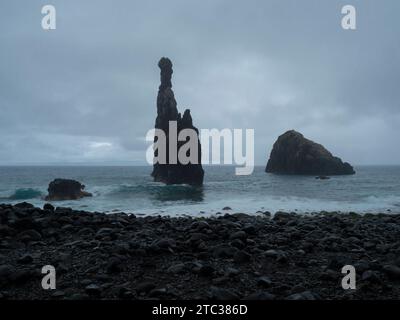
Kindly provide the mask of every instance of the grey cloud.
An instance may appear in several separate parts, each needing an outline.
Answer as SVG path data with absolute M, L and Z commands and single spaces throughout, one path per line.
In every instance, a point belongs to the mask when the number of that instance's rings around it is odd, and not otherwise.
M 153 125 L 156 111 L 155 103 L 159 78 L 157 62 L 161 56 L 169 56 L 174 62 L 174 89 L 180 110 L 190 106 L 196 126 L 203 128 L 254 128 L 256 133 L 256 163 L 264 164 L 274 141 L 278 135 L 292 128 L 321 143 L 346 160 L 356 164 L 375 163 L 400 163 L 400 151 L 396 147 L 400 118 L 400 92 L 396 89 L 400 79 L 400 23 L 397 18 L 400 7 L 399 1 L 346 1 L 286 0 L 235 2 L 226 0 L 186 1 L 181 0 L 165 1 L 51 1 L 57 7 L 57 30 L 45 33 L 40 27 L 42 1 L 19 1 L 3 0 L 0 5 L 0 132 L 3 140 L 0 146 L 0 163 L 24 162 L 26 158 L 36 162 L 130 161 L 143 164 L 147 145 L 142 139 Z M 355 4 L 358 15 L 358 31 L 343 31 L 340 26 L 340 8 L 346 4 Z M 92 149 L 95 142 L 110 142 L 113 147 L 100 147 Z

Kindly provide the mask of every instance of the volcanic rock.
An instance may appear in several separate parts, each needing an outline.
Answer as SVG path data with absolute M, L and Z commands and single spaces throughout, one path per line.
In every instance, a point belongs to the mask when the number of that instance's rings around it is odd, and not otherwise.
M 158 93 L 157 102 L 157 116 L 154 128 L 162 130 L 165 134 L 167 139 L 166 158 L 166 163 L 154 163 L 152 175 L 155 181 L 170 184 L 179 184 L 202 185 L 204 176 L 204 172 L 201 163 L 201 147 L 199 139 L 197 139 L 198 149 L 198 159 L 197 163 L 182 164 L 177 157 L 180 147 L 184 145 L 189 139 L 177 142 L 176 155 L 177 163 L 170 159 L 170 148 L 169 144 L 170 134 L 169 130 L 170 122 L 176 122 L 177 128 L 177 136 L 183 129 L 192 129 L 196 132 L 198 137 L 198 129 L 192 125 L 193 123 L 189 108 L 185 110 L 183 116 L 178 112 L 177 105 L 172 88 L 171 76 L 173 72 L 171 59 L 162 57 L 158 64 L 161 71 L 161 82 Z M 154 153 L 155 158 L 159 156 L 157 148 Z
M 291 130 L 280 136 L 274 145 L 265 171 L 269 173 L 304 175 L 315 175 L 322 176 L 355 174 L 353 167 L 348 163 L 343 163 L 341 159 L 332 155 L 328 150 L 321 145 L 305 138 L 301 133 Z
M 74 180 L 62 179 L 55 179 L 49 184 L 48 191 L 49 193 L 44 200 L 48 201 L 52 201 L 73 200 L 77 200 L 84 197 L 91 197 L 92 194 L 82 190 L 85 190 L 85 186 L 79 182 Z
M 328 180 L 331 178 L 327 176 L 318 176 L 314 179 L 321 180 Z
M 23 210 L 18 206 L 0 205 L 0 299 L 21 300 L 74 299 L 168 299 L 191 300 L 220 299 L 273 300 L 350 300 L 396 300 L 400 295 L 400 261 L 398 257 L 400 217 L 399 213 L 383 214 L 363 214 L 328 212 L 297 214 L 278 212 L 273 220 L 262 216 L 227 215 L 222 217 L 206 217 L 202 218 L 186 216 L 166 217 L 137 217 L 133 219 L 128 216 L 88 212 L 63 208 L 52 211 L 38 208 Z M 42 289 L 40 285 L 43 276 L 39 270 L 48 263 L 53 263 L 64 287 L 52 293 Z M 343 265 L 354 265 L 357 272 L 357 290 L 343 290 L 341 286 Z M 40 229 L 15 229 L 10 227 L 23 211 L 28 211 L 33 221 L 40 224 Z M 228 235 L 244 230 L 248 237 L 230 240 Z M 208 237 L 195 242 L 189 241 L 194 234 L 204 234 Z M 4 227 L 11 229 L 2 234 Z M 74 228 L 64 229 L 72 223 Z M 252 233 L 250 226 L 258 232 Z

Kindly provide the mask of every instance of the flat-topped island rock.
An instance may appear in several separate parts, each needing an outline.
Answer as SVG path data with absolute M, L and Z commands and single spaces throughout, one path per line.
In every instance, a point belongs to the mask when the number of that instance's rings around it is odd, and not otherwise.
M 348 163 L 343 161 L 339 158 L 332 155 L 324 146 L 307 139 L 300 133 L 294 130 L 290 130 L 280 136 L 275 143 L 266 167 L 266 172 L 271 173 L 283 174 L 304 175 L 331 176 L 329 175 L 348 175 L 355 174 L 353 167 Z

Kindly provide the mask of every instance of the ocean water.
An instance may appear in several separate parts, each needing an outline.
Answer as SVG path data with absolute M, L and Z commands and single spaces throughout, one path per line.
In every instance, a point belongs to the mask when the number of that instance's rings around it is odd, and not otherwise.
M 171 216 L 185 214 L 199 216 L 217 214 L 225 207 L 230 206 L 233 212 L 256 213 L 260 211 L 276 212 L 280 210 L 300 212 L 328 211 L 357 212 L 400 212 L 400 166 L 364 166 L 356 167 L 357 174 L 352 176 L 341 176 L 333 177 L 329 180 L 317 180 L 311 176 L 288 176 L 268 174 L 264 172 L 264 167 L 256 167 L 253 174 L 249 176 L 235 176 L 233 167 L 205 166 L 205 182 L 203 187 L 197 188 L 184 185 L 170 186 L 153 182 L 150 176 L 151 167 L 109 167 L 72 166 L 60 167 L 53 166 L 41 167 L 16 167 L 0 167 L 0 203 L 15 203 L 26 201 L 38 206 L 43 206 L 49 182 L 56 178 L 68 178 L 75 179 L 86 185 L 86 190 L 93 193 L 94 197 L 73 201 L 53 202 L 54 206 L 65 206 L 81 210 L 105 212 L 125 212 L 146 215 L 163 214 Z

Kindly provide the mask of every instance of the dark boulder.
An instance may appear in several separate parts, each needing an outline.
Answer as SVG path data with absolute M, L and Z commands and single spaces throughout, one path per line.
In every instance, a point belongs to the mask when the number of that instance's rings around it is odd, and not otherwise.
M 234 292 L 228 289 L 221 288 L 212 286 L 210 289 L 210 294 L 213 299 L 220 300 L 238 300 L 239 298 L 239 296 Z
M 155 163 L 153 169 L 152 175 L 155 181 L 162 182 L 168 184 L 178 184 L 203 185 L 204 172 L 201 163 L 201 146 L 198 137 L 198 129 L 193 126 L 192 118 L 190 114 L 190 110 L 185 110 L 183 116 L 178 112 L 177 105 L 172 88 L 171 78 L 173 73 L 172 62 L 167 58 L 161 58 L 158 65 L 161 70 L 161 82 L 158 93 L 157 102 L 157 116 L 155 126 L 156 129 L 161 129 L 165 134 L 167 139 L 166 156 L 166 163 Z M 170 151 L 169 142 L 169 121 L 175 121 L 177 126 L 177 136 L 183 129 L 193 129 L 197 134 L 198 156 L 196 163 L 181 164 L 179 160 L 175 163 L 169 160 Z M 185 141 L 179 141 L 177 144 L 177 155 L 181 146 L 185 144 L 189 139 Z M 158 157 L 158 150 L 155 150 L 155 157 Z
M 308 175 L 328 176 L 331 175 L 344 175 L 355 174 L 353 167 L 348 163 L 343 163 L 341 159 L 332 155 L 328 150 L 321 145 L 307 139 L 298 132 L 291 130 L 280 136 L 274 145 L 265 171 L 270 173 L 285 174 Z
M 45 198 L 46 201 L 52 201 L 73 200 L 77 200 L 84 197 L 89 197 L 93 195 L 85 191 L 84 192 L 85 186 L 79 182 L 74 180 L 62 179 L 54 179 L 49 185 L 48 190 L 49 194 Z
M 14 205 L 14 207 L 22 209 L 32 209 L 35 207 L 31 204 L 26 202 L 21 202 L 23 203 L 18 203 Z
M 44 210 L 53 211 L 55 210 L 54 206 L 49 203 L 46 203 L 43 207 Z

